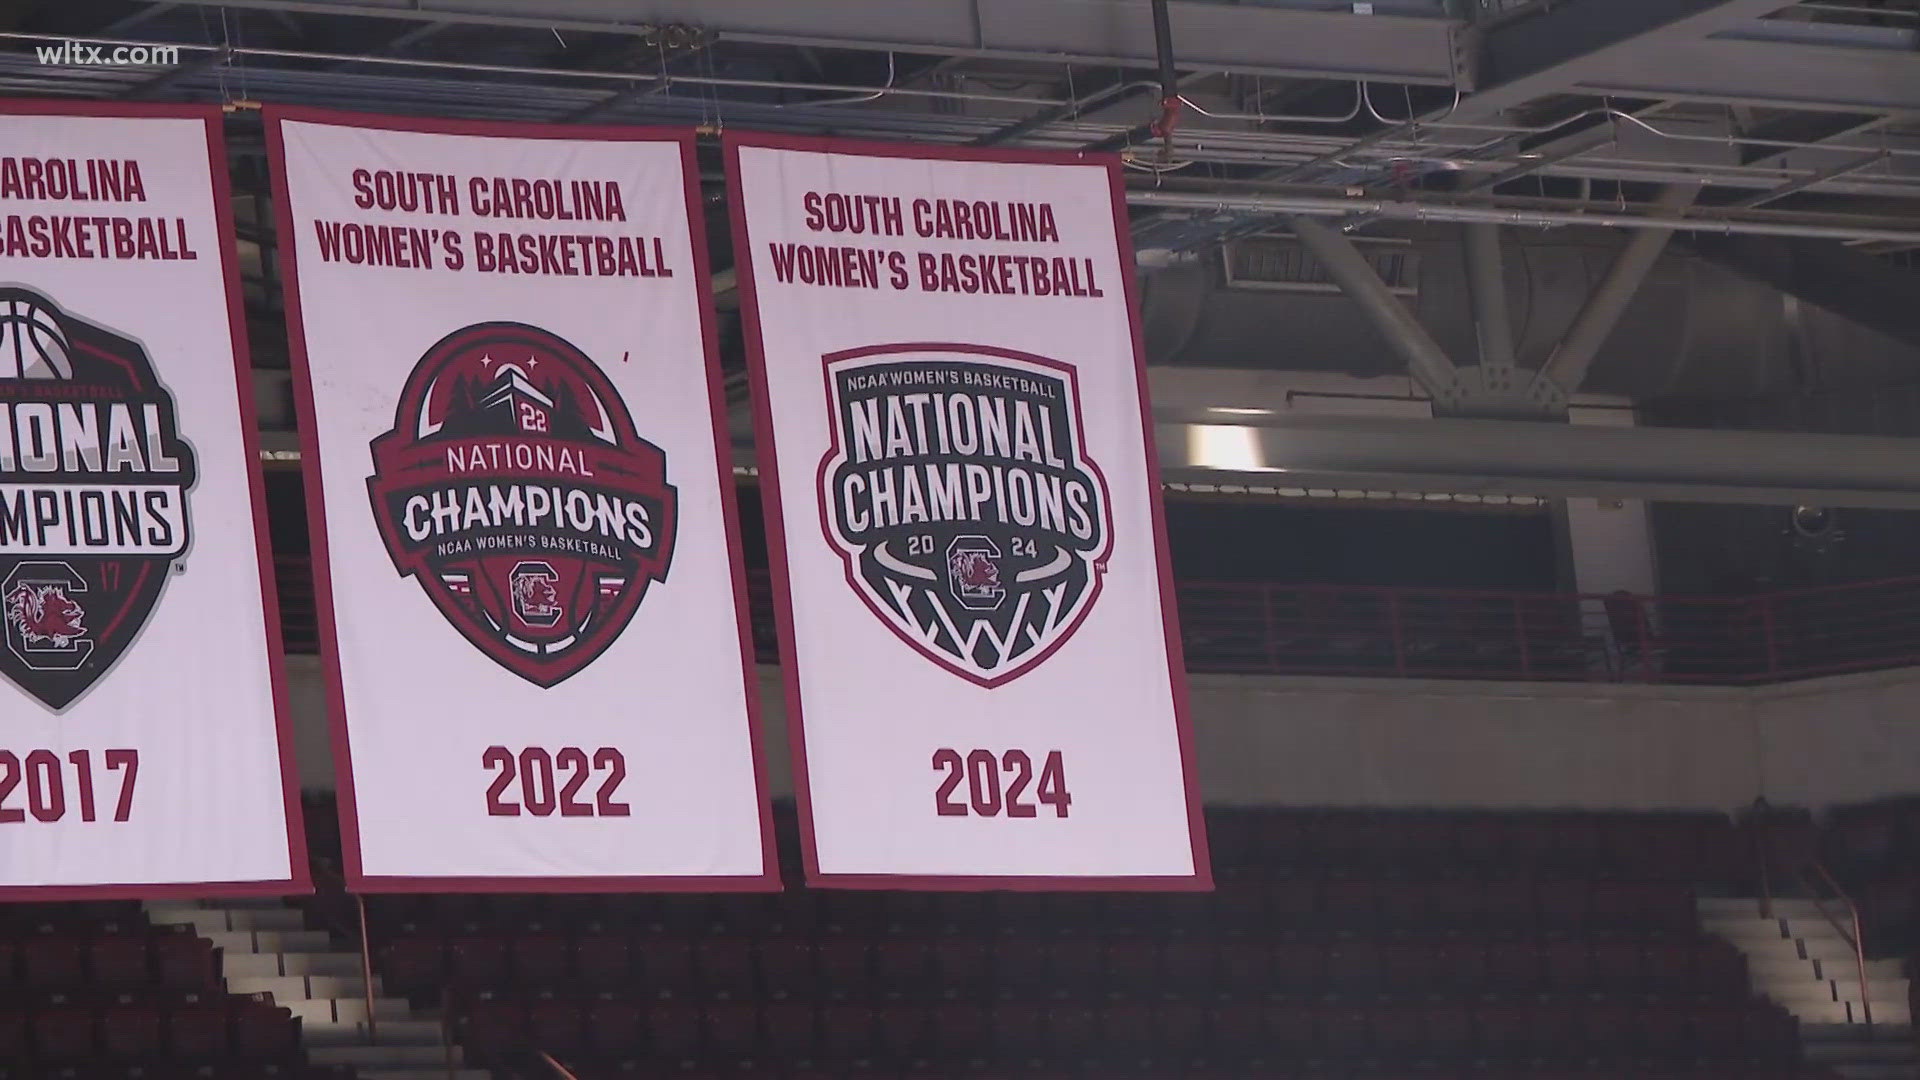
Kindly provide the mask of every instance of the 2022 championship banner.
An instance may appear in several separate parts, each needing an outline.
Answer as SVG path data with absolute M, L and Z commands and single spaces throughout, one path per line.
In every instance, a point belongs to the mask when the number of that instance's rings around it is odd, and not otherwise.
M 864 144 L 728 133 L 727 157 L 775 578 L 807 874 L 815 885 L 888 888 L 1210 888 L 1186 728 L 1184 680 L 1178 650 L 1116 163 L 1102 158 Z
M 349 881 L 362 890 L 777 888 L 753 736 L 750 650 L 710 311 L 690 134 L 354 117 L 306 110 L 269 110 L 305 448 Z
M 0 102 L 0 716 L 0 899 L 298 892 L 308 885 L 294 776 L 253 421 L 251 376 L 245 356 L 219 112 L 213 108 Z

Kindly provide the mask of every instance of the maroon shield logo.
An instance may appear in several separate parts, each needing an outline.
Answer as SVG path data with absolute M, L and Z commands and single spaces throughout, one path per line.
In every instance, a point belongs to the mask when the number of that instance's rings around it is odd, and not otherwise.
M 433 345 L 415 366 L 400 395 L 393 430 L 371 442 L 375 473 L 367 480 L 374 516 L 398 572 L 416 579 L 449 622 L 496 663 L 535 684 L 549 688 L 583 669 L 609 647 L 631 621 L 650 583 L 664 579 L 671 559 L 677 504 L 662 450 L 641 438 L 624 403 L 604 373 L 579 349 L 548 331 L 515 322 L 490 322 L 460 329 Z
M 189 540 L 187 493 L 195 481 L 195 456 L 177 431 L 174 401 L 159 381 L 144 349 L 135 341 L 64 312 L 47 296 L 22 288 L 0 289 L 0 673 L 54 711 L 63 710 L 100 679 L 138 637 Z

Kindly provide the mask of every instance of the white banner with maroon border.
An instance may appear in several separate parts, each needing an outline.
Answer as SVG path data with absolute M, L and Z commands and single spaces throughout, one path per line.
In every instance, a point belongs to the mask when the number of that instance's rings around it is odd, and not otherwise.
M 306 892 L 308 879 L 288 732 L 252 405 L 218 109 L 0 101 L 0 630 L 0 900 Z
M 750 654 L 694 163 L 691 133 L 355 117 L 291 109 L 269 111 L 322 617 L 348 877 L 361 890 L 759 889 L 778 886 L 751 727 Z
M 1132 262 L 1112 159 L 857 144 L 729 133 L 727 147 L 737 256 L 749 329 L 757 434 L 781 617 L 781 640 L 809 881 L 830 886 L 896 888 L 1209 888 L 1184 712 L 1185 699 L 1131 285 Z

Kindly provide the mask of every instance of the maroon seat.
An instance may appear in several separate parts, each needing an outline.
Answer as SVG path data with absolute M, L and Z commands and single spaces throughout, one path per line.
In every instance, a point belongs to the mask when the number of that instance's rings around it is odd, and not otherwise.
M 465 1050 L 484 1060 L 490 1060 L 500 1055 L 525 1049 L 527 1041 L 527 1011 L 523 1002 L 484 996 L 464 1004 L 458 1023 L 461 1044 Z
M 1561 878 L 1551 878 L 1538 881 L 1533 888 L 1540 926 L 1556 929 L 1576 929 L 1585 925 L 1589 914 L 1589 883 L 1584 880 L 1572 880 Z
M 1262 1005 L 1249 1003 L 1218 1005 L 1209 1010 L 1208 1027 L 1215 1045 L 1230 1056 L 1249 1053 L 1268 1044 L 1266 1019 L 1269 1012 Z
M 1593 978 L 1591 952 L 1588 942 L 1584 937 L 1566 940 L 1548 940 L 1539 947 L 1546 987 L 1551 991 L 1565 993 L 1579 993 L 1591 987 Z
M 1164 981 L 1161 965 L 1161 942 L 1145 939 L 1109 940 L 1103 947 L 1101 960 L 1108 986 L 1121 993 L 1145 993 L 1161 987 Z
M 817 947 L 809 940 L 780 938 L 760 942 L 758 948 L 760 984 L 766 993 L 774 997 L 813 998 L 820 986 Z
M 648 937 L 635 940 L 632 945 L 632 958 L 637 964 L 648 988 L 661 996 L 683 996 L 691 993 L 700 986 L 698 944 L 690 939 L 666 937 Z M 584 952 L 576 955 L 584 959 Z
M 925 993 L 932 978 L 933 962 L 933 947 L 928 941 L 917 939 L 887 939 L 875 944 L 873 955 L 873 970 L 875 987 L 881 993 L 891 997 L 916 996 Z
M 628 939 L 622 935 L 597 933 L 584 935 L 572 939 L 569 948 L 572 976 L 587 988 L 625 988 L 633 982 L 633 965 L 631 948 Z
M 694 947 L 694 964 L 699 987 L 710 996 L 733 998 L 749 998 L 755 995 L 757 986 L 753 943 L 744 937 L 718 937 L 698 941 Z
M 1161 950 L 1162 975 L 1166 986 L 1177 993 L 1212 995 L 1220 988 L 1216 972 L 1214 946 L 1208 942 L 1185 939 L 1171 939 L 1165 942 Z
M 1099 1017 L 1099 1045 L 1108 1055 L 1133 1056 L 1148 1053 L 1159 1040 L 1153 1006 L 1142 1003 L 1122 1003 L 1105 1006 Z
M 564 937 L 548 934 L 514 937 L 509 948 L 509 960 L 514 983 L 525 986 L 558 985 L 571 981 L 572 974 L 568 941 Z
M 761 1010 L 760 1021 L 763 1026 L 766 1050 L 771 1057 L 782 1060 L 808 1060 L 818 1053 L 818 1018 L 813 1005 L 798 1001 L 777 1001 L 765 1005 Z
M 279 1061 L 295 1054 L 300 1046 L 300 1020 L 296 1020 L 291 1010 L 274 1003 L 272 994 L 254 994 L 234 1002 L 232 1014 L 232 1033 L 235 1054 L 249 1061 Z
M 1047 1049 L 1046 1013 L 1043 1008 L 1025 1004 L 1002 1004 L 993 1008 L 993 1046 L 1001 1056 L 1022 1057 L 1043 1052 Z
M 1162 1054 L 1182 1057 L 1203 1051 L 1208 1042 L 1208 1014 L 1204 1007 L 1195 1003 L 1163 1003 L 1153 1009 L 1152 1029 L 1158 1048 Z
M 77 990 L 88 983 L 84 960 L 85 940 L 62 934 L 44 934 L 29 937 L 19 943 L 19 953 L 24 987 L 45 991 Z
M 490 936 L 464 936 L 449 940 L 447 954 L 447 976 L 452 982 L 480 987 L 491 987 L 505 984 L 509 978 L 507 941 L 503 938 Z
M 874 1048 L 877 1056 L 896 1062 L 923 1060 L 933 1053 L 933 1017 L 931 1009 L 917 1005 L 887 1005 L 874 1010 Z
M 1596 989 L 1629 990 L 1642 986 L 1647 980 L 1646 949 L 1636 940 L 1603 940 L 1593 942 L 1589 952 L 1591 977 L 1590 987 Z
M 632 1001 L 614 999 L 592 1001 L 585 1008 L 587 1045 L 600 1057 L 635 1057 L 645 1045 L 645 1016 L 640 1007 Z
M 530 1043 L 535 1048 L 553 1053 L 573 1053 L 587 1046 L 586 1026 L 587 1019 L 582 1008 L 574 1002 L 557 1000 L 540 1000 L 529 1004 L 527 1010 L 527 1032 Z
M 822 991 L 830 997 L 847 1000 L 864 1000 L 871 996 L 873 984 L 872 975 L 873 944 L 863 938 L 839 937 L 822 941 L 818 946 L 815 959 Z
M 1277 1051 L 1285 1058 L 1313 1057 L 1320 1046 L 1322 1011 L 1319 1006 L 1301 1001 L 1275 1001 L 1261 1007 L 1260 1029 L 1264 1034 L 1263 1044 L 1256 1048 L 1264 1052 L 1270 1050 Z
M 115 934 L 95 938 L 87 945 L 87 958 L 94 985 L 107 989 L 133 989 L 146 987 L 152 980 L 148 937 L 143 934 Z
M 115 1060 L 133 1063 L 150 1063 L 162 1053 L 163 1027 L 160 1013 L 150 1006 L 134 1004 L 120 1004 L 101 1010 L 99 1031 L 101 1046 L 107 1056 Z
M 1490 990 L 1505 992 L 1528 992 L 1539 988 L 1543 980 L 1543 958 L 1535 942 L 1528 940 L 1498 940 L 1487 944 L 1485 966 L 1486 973 L 1485 986 Z
M 1362 938 L 1336 942 L 1327 950 L 1326 959 L 1327 983 L 1337 991 L 1344 992 L 1372 990 L 1382 984 L 1382 962 L 1380 945 L 1374 941 Z
M 966 938 L 941 939 L 932 945 L 932 957 L 935 976 L 941 991 L 949 993 L 975 991 L 985 985 L 992 970 L 993 955 L 985 944 L 975 939 Z
M 819 1029 L 820 1049 L 824 1055 L 840 1061 L 864 1060 L 873 1057 L 876 1052 L 877 1019 L 875 1010 L 864 1005 L 832 1004 L 821 1007 L 819 1014 Z
M 706 1052 L 714 1057 L 735 1059 L 751 1057 L 759 1047 L 758 1012 L 753 1005 L 733 1003 L 713 1003 L 702 1010 Z
M 148 944 L 154 970 L 161 986 L 171 990 L 189 993 L 218 992 L 222 985 L 220 977 L 220 951 L 209 941 L 182 929 L 182 933 L 163 932 L 152 937 Z
M 985 1008 L 971 1004 L 941 1004 L 931 1010 L 931 1041 L 935 1057 L 950 1061 L 976 1060 L 986 1055 L 995 1043 L 994 1019 Z
M 1366 1009 L 1350 1005 L 1330 1005 L 1318 1007 L 1313 1012 L 1321 1049 L 1331 1056 L 1349 1058 L 1361 1056 L 1369 1051 L 1372 1035 L 1369 1013 Z
M 1063 938 L 1050 943 L 1044 948 L 1050 973 L 1049 986 L 1057 991 L 1085 990 L 1098 984 L 1105 974 L 1103 943 L 1097 940 L 1082 938 Z
M 700 1052 L 704 1020 L 700 1009 L 688 1005 L 671 1004 L 654 1006 L 645 1012 L 649 1047 L 655 1057 L 674 1059 L 692 1058 Z
M 167 1041 L 173 1057 L 181 1062 L 197 1062 L 222 1060 L 229 1056 L 230 1047 L 227 1010 L 223 1001 L 201 1001 L 187 1004 L 170 1010 L 166 1017 Z
M 0 1063 L 23 1061 L 28 1055 L 28 1024 L 26 1014 L 16 1010 L 0 1008 Z
M 439 988 L 444 982 L 446 971 L 444 939 L 432 936 L 397 938 L 382 947 L 376 959 L 376 966 L 386 986 L 401 994 Z
M 96 1056 L 95 1019 L 92 1010 L 75 1006 L 65 1006 L 40 1010 L 31 1017 L 31 1031 L 37 1057 L 42 1064 L 72 1065 L 88 1062 Z
M 1378 927 L 1382 922 L 1382 899 L 1387 887 L 1375 880 L 1360 878 L 1337 878 L 1324 881 L 1320 888 L 1320 904 L 1321 922 L 1327 926 L 1345 929 L 1368 929 Z

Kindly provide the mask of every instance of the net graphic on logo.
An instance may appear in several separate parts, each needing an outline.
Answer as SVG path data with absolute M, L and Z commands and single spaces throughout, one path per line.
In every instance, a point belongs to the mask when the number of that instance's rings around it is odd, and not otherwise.
M 626 406 L 605 374 L 579 349 L 548 331 L 510 321 L 464 327 L 437 342 L 416 364 L 401 393 L 393 430 L 371 442 L 375 473 L 367 481 L 374 517 L 398 572 L 416 578 L 445 618 L 481 651 L 511 672 L 542 687 L 552 687 L 583 669 L 606 650 L 630 623 L 649 584 L 666 578 L 675 532 L 677 499 L 662 450 L 639 437 Z
M 828 355 L 824 366 L 834 442 L 819 469 L 822 522 L 828 541 L 845 557 L 849 582 L 874 613 L 906 643 L 953 672 L 984 687 L 1000 686 L 1044 661 L 1078 629 L 1098 595 L 1111 540 L 1108 494 L 1102 473 L 1085 455 L 1075 369 L 1044 357 L 981 346 L 942 344 L 877 346 Z
M 186 492 L 195 484 L 195 456 L 177 431 L 174 401 L 158 380 L 145 350 L 136 341 L 68 314 L 43 294 L 22 287 L 0 287 L 0 631 L 0 674 L 56 712 L 64 710 L 108 672 L 142 631 L 190 537 Z

